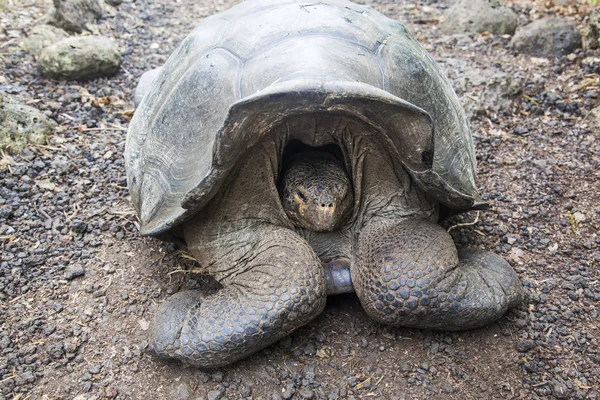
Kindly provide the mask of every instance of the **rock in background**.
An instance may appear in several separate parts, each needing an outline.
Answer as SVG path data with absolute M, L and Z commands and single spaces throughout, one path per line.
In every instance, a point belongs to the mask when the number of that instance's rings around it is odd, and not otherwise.
M 95 23 L 102 15 L 102 8 L 98 0 L 54 0 L 54 5 L 56 10 L 55 15 L 55 22 L 57 26 L 68 31 L 80 33 L 84 30 L 86 30 L 89 24 Z
M 46 143 L 46 137 L 53 132 L 57 124 L 37 109 L 33 107 L 19 103 L 8 95 L 0 93 L 0 149 L 6 151 L 10 154 L 18 154 L 29 144 L 42 144 Z
M 497 0 L 460 0 L 443 15 L 445 19 L 441 26 L 442 32 L 450 34 L 453 33 L 478 33 L 487 32 L 498 35 L 515 33 L 518 23 L 518 17 L 516 13 L 508 7 L 504 6 Z
M 520 29 L 512 39 L 510 44 L 512 48 L 519 51 L 533 56 L 550 58 L 557 57 L 568 54 L 581 47 L 581 35 L 574 23 L 566 19 L 553 17 L 539 19 L 533 22 Z
M 24 42 L 26 50 L 37 57 L 44 48 L 59 41 L 68 37 L 68 33 L 64 29 L 49 25 L 35 25 Z
M 83 36 L 64 39 L 42 50 L 38 60 L 40 72 L 44 75 L 53 78 L 71 80 L 83 80 L 96 77 L 102 77 L 114 75 L 119 69 L 122 60 L 119 51 L 110 39 L 98 36 Z
M 459 96 L 467 117 L 471 119 L 481 112 L 486 110 L 494 113 L 505 112 L 509 111 L 512 102 L 521 91 L 525 85 L 525 80 L 512 74 L 479 69 L 471 69 L 465 71 L 459 78 L 453 81 L 453 86 L 456 93 Z
M 586 34 L 584 42 L 586 49 L 596 49 L 600 47 L 600 13 L 596 11 L 591 14 L 589 18 L 589 22 L 587 27 Z

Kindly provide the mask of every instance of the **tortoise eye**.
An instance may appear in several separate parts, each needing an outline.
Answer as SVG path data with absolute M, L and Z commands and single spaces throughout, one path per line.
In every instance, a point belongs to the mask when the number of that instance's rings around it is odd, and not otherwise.
M 299 190 L 296 191 L 296 196 L 304 203 L 306 203 L 308 200 L 304 194 Z

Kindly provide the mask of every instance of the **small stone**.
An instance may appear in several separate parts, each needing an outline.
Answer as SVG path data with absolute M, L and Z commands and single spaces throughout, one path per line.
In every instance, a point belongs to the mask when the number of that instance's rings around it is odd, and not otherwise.
M 600 47 L 600 12 L 595 11 L 590 15 L 588 24 L 584 38 L 584 47 L 587 49 L 595 49 Z
M 522 353 L 526 352 L 532 349 L 535 345 L 534 341 L 530 339 L 523 338 L 518 340 L 517 341 L 516 345 L 517 351 L 518 351 Z
M 316 353 L 316 348 L 315 344 L 311 343 L 308 343 L 305 347 L 303 352 L 304 352 L 305 355 L 310 356 L 314 356 Z
M 101 366 L 98 364 L 93 364 L 88 366 L 88 372 L 89 372 L 94 375 L 100 373 L 101 369 Z
M 71 222 L 70 228 L 71 230 L 76 233 L 84 233 L 87 229 L 87 224 L 84 222 L 80 220 L 75 220 Z
M 55 121 L 52 120 L 35 108 L 21 103 L 6 94 L 0 93 L 0 150 L 5 150 L 10 154 L 19 154 L 29 144 L 45 144 L 47 136 L 53 133 L 57 125 Z
M 211 377 L 215 382 L 219 383 L 223 381 L 224 377 L 224 375 L 222 371 L 215 371 L 211 376 Z
M 218 400 L 223 398 L 225 393 L 224 391 L 216 390 L 211 390 L 213 391 L 209 391 L 207 395 L 208 400 Z
M 105 388 L 104 393 L 104 397 L 108 399 L 112 399 L 117 397 L 118 396 L 118 392 L 116 388 L 113 386 L 109 386 Z
M 443 393 L 450 394 L 454 392 L 454 388 L 449 384 L 447 383 L 443 383 L 440 387 L 441 392 Z
M 522 136 L 526 135 L 529 131 L 530 130 L 526 127 L 522 126 L 516 126 L 513 130 L 513 132 L 517 135 Z
M 314 393 L 313 390 L 303 387 L 298 393 L 299 397 L 303 399 L 311 399 L 314 397 Z
M 188 385 L 184 383 L 181 383 L 174 389 L 172 394 L 174 399 L 180 399 L 184 400 L 189 398 L 191 394 Z M 216 391 L 214 392 L 221 393 L 223 392 Z M 208 397 L 211 398 L 209 393 Z M 221 398 L 219 397 L 214 397 L 217 398 Z
M 568 291 L 567 294 L 569 298 L 573 301 L 575 301 L 579 300 L 579 294 L 575 291 Z
M 85 274 L 85 270 L 83 266 L 80 264 L 71 264 L 66 268 L 65 275 L 65 279 L 70 280 L 71 280 L 77 277 L 82 276 Z
M 555 397 L 560 399 L 565 398 L 569 398 L 569 390 L 567 386 L 562 382 L 557 380 L 553 380 L 551 383 L 552 393 Z
M 293 384 L 294 383 L 289 382 L 282 393 L 282 397 L 286 400 L 291 399 L 295 392 L 295 388 Z
M 407 363 L 402 363 L 400 366 L 400 370 L 403 372 L 409 372 L 411 369 L 411 365 Z

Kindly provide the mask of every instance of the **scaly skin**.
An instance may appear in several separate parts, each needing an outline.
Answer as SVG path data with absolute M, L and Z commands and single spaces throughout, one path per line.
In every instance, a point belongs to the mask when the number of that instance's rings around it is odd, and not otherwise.
M 332 155 L 326 152 L 310 151 L 304 151 L 293 155 L 291 161 L 284 171 L 280 190 L 282 205 L 287 215 L 297 228 L 302 228 L 318 232 L 327 232 L 335 230 L 345 221 L 352 211 L 353 195 L 350 179 L 340 162 Z
M 501 257 L 491 253 L 475 251 L 457 251 L 449 234 L 436 224 L 438 208 L 413 182 L 407 172 L 397 165 L 376 133 L 360 122 L 328 116 L 309 116 L 289 123 L 284 133 L 276 131 L 240 161 L 235 173 L 204 210 L 184 225 L 185 237 L 190 249 L 199 263 L 223 285 L 223 289 L 210 296 L 198 291 L 179 293 L 166 300 L 159 311 L 151 332 L 151 351 L 161 357 L 177 358 L 200 367 L 211 368 L 232 363 L 265 347 L 304 325 L 323 310 L 327 292 L 347 292 L 351 282 L 365 310 L 376 321 L 397 326 L 454 330 L 479 327 L 497 319 L 523 299 L 523 290 L 514 271 Z M 325 144 L 311 142 L 315 132 L 303 130 L 307 126 L 319 128 L 341 126 L 344 131 L 333 135 L 345 156 L 352 164 L 352 183 L 355 201 L 350 218 L 333 232 L 318 232 L 295 228 L 283 209 L 276 185 L 283 145 L 291 139 L 302 140 L 313 147 Z M 328 262 L 326 275 L 321 260 Z M 287 130 L 298 136 L 286 137 Z M 346 267 L 350 263 L 350 281 Z
M 458 252 L 449 234 L 438 225 L 420 219 L 411 219 L 403 221 L 374 221 L 362 230 L 358 243 L 357 261 L 351 270 L 355 290 L 365 311 L 374 319 L 380 322 L 397 326 L 450 330 L 469 329 L 485 325 L 499 318 L 506 310 L 519 304 L 522 300 L 522 292 L 518 277 L 507 262 L 493 253 L 466 250 Z
M 206 296 L 200 291 L 187 291 L 178 293 L 165 301 L 157 314 L 155 325 L 158 329 L 153 332 L 153 352 L 163 357 L 177 358 L 199 367 L 211 368 L 226 365 L 243 358 L 291 333 L 321 313 L 325 305 L 325 276 L 319 260 L 307 243 L 291 230 L 269 226 L 259 226 L 246 234 L 257 239 L 252 245 L 253 250 L 244 255 L 249 258 L 245 271 L 228 280 L 227 286 L 214 294 Z

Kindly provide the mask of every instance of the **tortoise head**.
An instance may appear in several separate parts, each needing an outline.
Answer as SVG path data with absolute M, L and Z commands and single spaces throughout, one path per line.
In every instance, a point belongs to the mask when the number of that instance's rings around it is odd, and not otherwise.
M 349 177 L 341 163 L 332 154 L 316 151 L 307 151 L 294 154 L 291 160 L 283 172 L 280 189 L 280 194 L 283 207 L 287 215 L 296 227 L 321 232 L 332 231 L 340 227 L 352 211 L 353 195 L 352 187 Z

